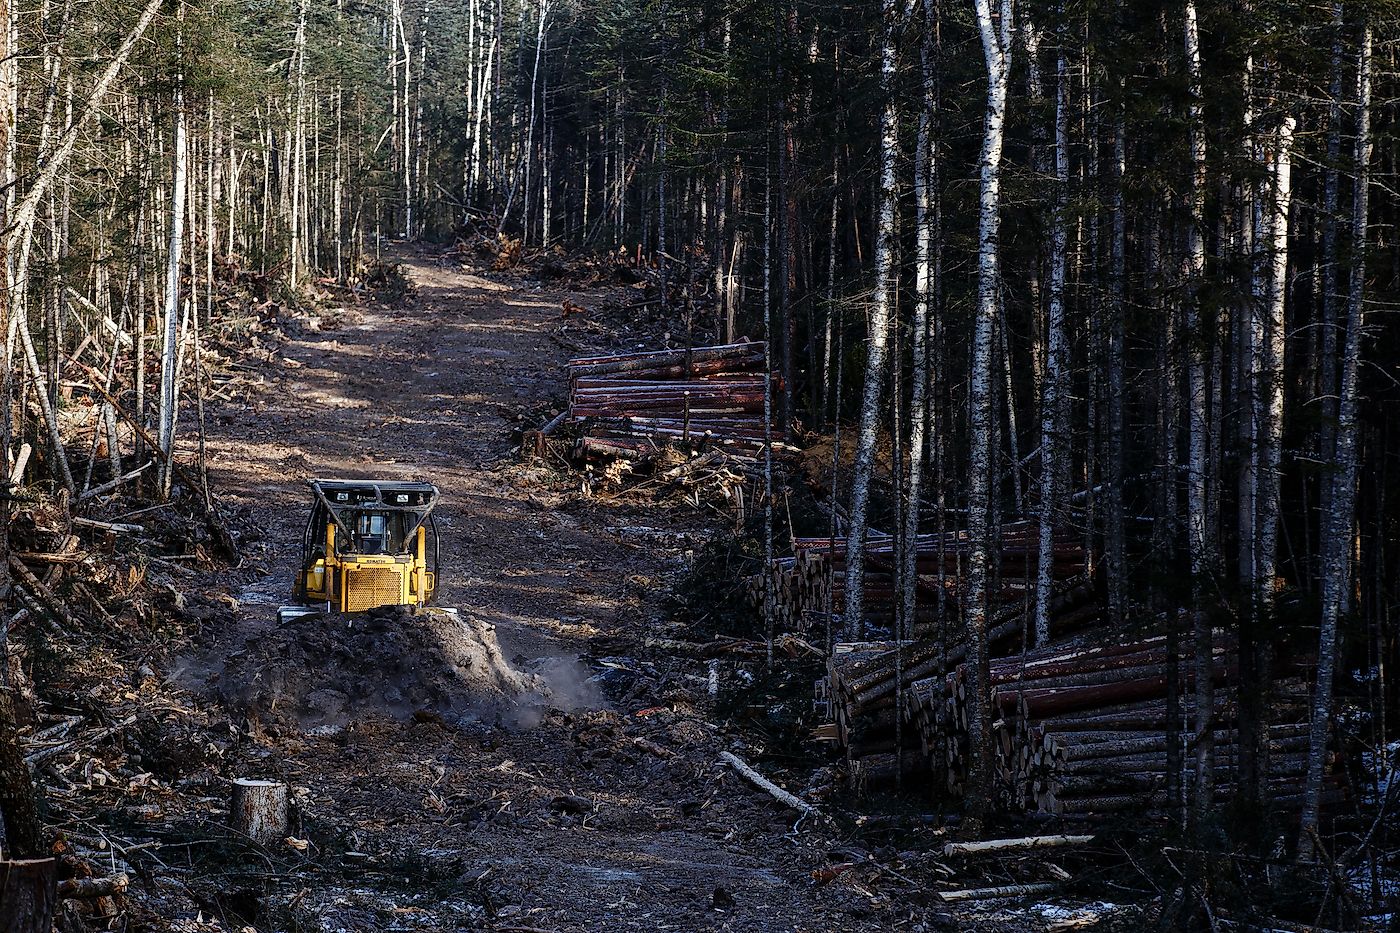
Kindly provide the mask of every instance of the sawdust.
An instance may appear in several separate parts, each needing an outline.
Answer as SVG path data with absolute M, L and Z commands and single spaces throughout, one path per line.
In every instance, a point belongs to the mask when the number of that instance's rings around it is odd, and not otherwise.
M 315 614 L 303 616 L 248 639 L 243 649 L 228 658 L 215 688 L 225 703 L 261 720 L 279 722 L 309 730 L 335 728 L 368 715 L 439 717 L 448 722 L 479 721 L 507 724 L 528 724 L 553 702 L 554 691 L 544 677 L 516 669 L 503 655 L 493 625 L 465 614 L 445 610 L 409 611 L 400 607 L 389 607 L 363 615 Z

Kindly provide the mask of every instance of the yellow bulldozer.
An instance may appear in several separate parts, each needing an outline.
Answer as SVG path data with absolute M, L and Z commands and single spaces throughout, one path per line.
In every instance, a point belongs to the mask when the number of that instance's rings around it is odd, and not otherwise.
M 310 516 L 303 535 L 301 560 L 295 583 L 296 604 L 279 608 L 280 622 L 315 612 L 357 613 L 384 606 L 424 607 L 432 601 L 437 587 L 440 546 L 433 514 L 440 493 L 432 483 L 390 480 L 316 479 L 307 480 L 313 495 Z

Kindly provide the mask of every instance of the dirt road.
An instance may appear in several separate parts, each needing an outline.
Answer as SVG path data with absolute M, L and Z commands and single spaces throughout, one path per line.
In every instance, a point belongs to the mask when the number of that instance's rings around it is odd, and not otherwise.
M 298 541 L 309 495 L 303 481 L 312 475 L 430 479 L 446 493 L 437 519 L 442 531 L 444 570 L 443 605 L 469 606 L 499 622 L 507 648 L 531 656 L 577 652 L 579 640 L 613 625 L 621 611 L 641 606 L 621 593 L 619 568 L 634 562 L 615 536 L 553 510 L 538 489 L 523 490 L 498 468 L 515 461 L 509 431 L 517 416 L 533 404 L 558 398 L 565 392 L 560 362 L 569 355 L 555 337 L 560 297 L 531 288 L 511 287 L 416 256 L 407 265 L 418 296 L 397 305 L 370 305 L 345 325 L 292 340 L 282 350 L 284 363 L 251 409 L 221 413 L 210 448 L 219 487 L 253 511 L 268 538 L 257 558 L 266 575 L 251 575 L 241 597 L 246 604 L 270 607 L 288 600 Z
M 791 831 L 794 818 L 715 763 L 717 752 L 732 745 L 692 699 L 703 695 L 681 667 L 618 664 L 626 691 L 606 704 L 587 686 L 577 698 L 606 708 L 550 716 L 532 730 L 366 716 L 331 734 L 310 735 L 291 730 L 256 735 L 239 746 L 234 770 L 279 776 L 304 789 L 310 867 L 299 876 L 264 883 L 255 916 L 304 929 L 801 930 L 887 928 L 889 900 L 882 895 L 813 884 L 810 872 L 826 863 L 827 840 Z M 639 640 L 657 624 L 657 600 L 684 565 L 684 548 L 704 534 L 704 521 L 580 499 L 564 476 L 518 466 L 508 432 L 519 411 L 563 395 L 562 361 L 587 342 L 561 331 L 559 295 L 519 280 L 500 282 L 418 254 L 405 259 L 418 296 L 398 304 L 368 307 L 356 322 L 289 340 L 252 405 L 215 410 L 209 449 L 219 488 L 266 532 L 230 582 L 241 598 L 237 638 L 257 638 L 287 595 L 306 506 L 305 477 L 317 475 L 424 477 L 443 488 L 444 601 L 496 621 L 508 656 L 576 658 L 594 635 Z

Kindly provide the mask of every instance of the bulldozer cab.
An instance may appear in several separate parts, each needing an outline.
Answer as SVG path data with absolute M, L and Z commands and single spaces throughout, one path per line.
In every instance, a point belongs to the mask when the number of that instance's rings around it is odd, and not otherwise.
M 340 612 L 358 612 L 389 605 L 424 606 L 431 602 L 436 591 L 440 546 L 432 513 L 440 493 L 432 483 L 378 480 L 314 479 L 307 481 L 314 497 L 302 542 L 301 564 L 296 579 L 296 598 L 309 611 L 314 607 Z M 285 607 L 283 617 L 296 615 L 295 607 Z

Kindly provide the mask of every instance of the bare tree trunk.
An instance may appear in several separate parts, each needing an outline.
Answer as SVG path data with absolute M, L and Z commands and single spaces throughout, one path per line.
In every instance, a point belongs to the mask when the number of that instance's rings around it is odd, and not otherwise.
M 763 271 L 763 336 L 764 356 L 763 427 L 764 453 L 763 476 L 764 586 L 764 618 L 767 667 L 772 668 L 774 647 L 774 622 L 773 559 L 774 553 L 772 447 L 773 436 L 772 329 L 771 273 L 772 269 L 772 197 L 771 142 L 765 153 Z
M 178 337 L 181 307 L 180 274 L 184 235 L 187 182 L 187 158 L 186 117 L 184 99 L 184 77 L 183 70 L 177 75 L 174 93 L 173 172 L 170 235 L 167 262 L 161 367 L 161 390 L 158 440 L 162 454 L 160 488 L 163 495 L 168 495 L 172 477 L 172 460 L 178 399 Z M 183 43 L 177 39 L 178 54 L 182 54 Z M 183 23 L 183 3 L 180 8 L 180 18 Z
M 214 256 L 216 239 L 216 177 L 218 154 L 216 123 L 216 110 L 213 90 L 208 91 L 206 123 L 207 127 L 207 147 L 205 173 L 206 195 L 204 220 L 205 248 L 204 276 L 205 294 L 205 321 L 212 320 L 214 293 Z
M 1124 617 L 1126 563 L 1124 517 L 1124 422 L 1125 412 L 1124 353 L 1126 298 L 1126 212 L 1124 201 L 1126 142 L 1124 104 L 1120 101 L 1113 104 L 1113 147 L 1111 157 L 1111 224 L 1108 321 L 1105 361 L 1106 374 L 1104 475 L 1105 499 L 1104 519 L 1105 573 L 1107 580 L 1107 620 L 1116 628 L 1122 625 Z
M 657 207 L 657 258 L 659 277 L 660 305 L 663 310 L 667 308 L 669 300 L 669 273 L 667 233 L 668 182 L 667 162 L 668 120 L 667 108 L 668 88 L 663 77 L 658 118 L 656 129 L 655 158 L 658 167 L 656 187 Z M 780 154 L 779 161 L 780 189 L 782 181 L 782 158 Z M 783 396 L 787 395 L 789 382 L 784 387 Z
M 833 186 L 828 237 L 825 302 L 824 362 L 822 372 L 823 410 L 821 424 L 833 423 L 840 418 L 834 401 L 835 369 L 843 364 L 835 349 L 835 343 L 839 326 L 835 299 L 836 287 L 837 248 L 839 227 L 839 171 L 833 163 L 832 182 Z M 732 329 L 729 318 L 726 313 L 726 342 L 732 342 Z
M 1183 742 L 1181 691 L 1181 618 L 1176 606 L 1167 595 L 1168 581 L 1175 568 L 1175 543 L 1178 539 L 1178 516 L 1177 453 L 1180 392 L 1176 321 L 1158 298 L 1164 291 L 1162 232 L 1166 208 L 1153 211 L 1146 247 L 1146 273 L 1153 315 L 1162 322 L 1157 352 L 1159 383 L 1157 397 L 1157 496 L 1152 532 L 1153 611 L 1165 614 L 1166 684 L 1165 710 L 1166 718 L 1166 789 L 1169 810 L 1176 824 L 1182 825 L 1183 783 Z
M 1042 646 L 1049 638 L 1049 616 L 1053 578 L 1053 532 L 1056 524 L 1060 490 L 1059 481 L 1064 469 L 1061 462 L 1067 424 L 1067 352 L 1065 298 L 1068 240 L 1068 198 L 1069 176 L 1068 109 L 1069 77 L 1065 46 L 1066 30 L 1060 28 L 1056 70 L 1056 105 L 1054 123 L 1055 198 L 1051 234 L 1050 277 L 1044 379 L 1041 406 L 1041 447 L 1040 534 L 1035 609 L 1035 643 Z
M 401 124 L 399 129 L 402 159 L 400 171 L 404 209 L 403 220 L 403 235 L 405 239 L 412 237 L 414 228 L 412 179 L 413 149 L 411 97 L 412 89 L 412 51 L 404 20 L 405 4 L 400 0 L 395 5 L 396 21 L 399 45 L 403 55 L 398 60 L 402 65 L 402 99 L 399 105 Z
M 863 390 L 852 479 L 851 524 L 848 534 L 845 619 L 847 636 L 859 639 L 863 633 L 865 545 L 868 523 L 869 488 L 872 477 L 886 361 L 886 351 L 895 300 L 894 291 L 897 273 L 894 265 L 898 112 L 895 92 L 897 3 L 893 0 L 882 0 L 883 34 L 881 56 L 881 86 L 883 103 L 880 148 L 881 166 L 876 226 L 875 279 Z
M 289 284 L 294 290 L 300 284 L 304 259 L 304 240 L 309 233 L 303 229 L 301 207 L 305 198 L 306 131 L 305 126 L 306 91 L 306 36 L 309 0 L 300 0 L 293 48 L 294 104 L 291 152 L 291 195 L 289 265 Z M 182 122 L 183 118 L 177 115 L 177 120 Z M 177 152 L 177 161 L 182 156 Z
M 914 169 L 915 181 L 915 298 L 911 339 L 912 378 L 903 537 L 900 574 L 901 600 L 901 618 L 911 627 L 915 618 L 918 576 L 917 565 L 917 541 L 929 431 L 931 375 L 929 361 L 929 342 L 933 296 L 936 288 L 934 261 L 935 237 L 934 195 L 938 171 L 936 141 L 932 132 L 936 105 L 936 77 L 935 38 L 937 34 L 936 0 L 924 0 L 925 26 L 921 46 L 922 107 L 919 115 Z
M 1291 157 L 1294 117 L 1284 116 L 1272 145 L 1272 172 L 1265 224 L 1268 272 L 1263 314 L 1263 332 L 1259 389 L 1262 403 L 1260 419 L 1258 493 L 1256 504 L 1258 539 L 1254 557 L 1253 603 L 1246 626 L 1250 637 L 1240 639 L 1242 708 L 1250 707 L 1241 725 L 1241 783 L 1244 797 L 1256 805 L 1264 803 L 1260 797 L 1267 789 L 1269 693 L 1272 650 L 1269 633 L 1272 628 L 1281 501 L 1280 473 L 1283 441 L 1285 312 L 1287 287 L 1289 212 L 1291 201 Z
M 468 211 L 475 201 L 475 168 L 472 156 L 472 150 L 475 143 L 475 121 L 478 115 L 477 106 L 480 74 L 478 68 L 480 49 L 477 32 L 479 5 L 478 0 L 469 0 L 467 7 L 467 50 L 465 93 L 465 125 L 469 140 L 464 146 L 462 184 L 462 203 L 464 211 Z M 470 222 L 470 213 L 464 213 L 460 220 Z
M 527 111 L 527 129 L 523 154 L 524 190 L 522 198 L 522 235 L 528 238 L 528 229 L 531 171 L 534 143 L 534 131 L 536 120 L 536 102 L 541 58 L 544 46 L 549 0 L 539 0 L 539 14 L 534 63 L 531 74 L 530 95 Z M 501 215 L 503 222 L 508 218 L 515 194 L 515 187 L 513 183 Z
M 980 824 L 990 801 L 991 765 L 989 736 L 988 697 L 990 692 L 987 647 L 988 584 L 993 530 L 988 524 L 993 495 L 992 473 L 994 456 L 993 349 L 1000 304 L 999 254 L 1000 181 L 1007 95 L 1011 66 L 1013 22 L 1011 0 L 999 0 L 999 22 L 994 18 L 990 0 L 976 0 L 976 10 L 988 79 L 983 141 L 980 160 L 978 281 L 969 388 L 970 441 L 968 491 L 968 531 L 970 547 L 967 592 L 968 663 L 973 676 L 969 716 L 969 772 L 968 803 L 972 820 Z
M 1337 408 L 1338 289 L 1339 285 L 1337 240 L 1340 208 L 1340 169 L 1343 111 L 1344 30 L 1343 3 L 1339 0 L 1333 0 L 1331 26 L 1332 31 L 1326 152 L 1324 167 L 1321 250 L 1318 290 L 1321 324 L 1321 342 L 1317 393 L 1320 406 L 1320 423 L 1318 435 L 1318 460 L 1326 463 L 1334 451 Z M 1325 475 L 1318 483 L 1319 533 L 1327 529 L 1331 507 L 1332 482 Z
M 1358 375 L 1365 322 L 1365 263 L 1368 240 L 1370 169 L 1373 147 L 1370 123 L 1371 83 L 1371 28 L 1368 20 L 1362 24 L 1358 55 L 1357 108 L 1355 143 L 1355 182 L 1353 199 L 1351 261 L 1335 449 L 1332 504 L 1324 545 L 1322 607 L 1316 681 L 1312 701 L 1307 780 L 1300 824 L 1299 852 L 1306 856 L 1313 852 L 1313 837 L 1318 825 L 1324 765 L 1333 712 L 1333 686 L 1338 657 L 1338 627 L 1347 603 L 1358 469 L 1357 442 Z
M 484 73 L 478 91 L 475 126 L 472 142 L 471 172 L 473 191 L 479 191 L 482 179 L 482 141 L 487 113 L 487 92 L 491 82 L 492 69 L 497 47 L 497 37 L 493 35 L 484 66 Z
M 412 111 L 413 131 L 411 174 L 407 179 L 408 204 L 409 210 L 407 224 L 409 237 L 417 236 L 424 227 L 424 219 L 416 215 L 415 209 L 421 207 L 426 214 L 427 201 L 424 191 L 424 169 L 426 154 L 423 142 L 423 89 L 425 74 L 432 0 L 425 0 L 421 12 L 419 24 L 418 69 L 414 107 Z M 404 70 L 409 73 L 411 66 L 411 54 Z
M 1203 322 L 1201 292 L 1204 277 L 1205 255 L 1203 232 L 1206 176 L 1206 156 L 1200 55 L 1195 0 L 1186 0 L 1184 38 L 1190 85 L 1189 123 L 1192 160 L 1187 256 L 1188 293 L 1185 328 L 1188 341 L 1188 429 L 1189 439 L 1187 509 L 1196 672 L 1195 683 L 1195 812 L 1198 817 L 1210 813 L 1214 761 L 1212 723 L 1214 704 L 1212 624 L 1206 606 L 1215 570 L 1212 537 L 1207 525 L 1208 448 L 1207 385 L 1205 349 L 1210 339 Z
M 9 682 L 8 620 L 0 617 L 0 847 L 12 858 L 33 858 L 44 854 L 33 784 L 17 740 L 17 725 L 14 719 Z M 7 181 L 13 157 L 11 81 L 15 80 L 10 66 L 11 12 L 9 0 L 0 0 L 0 73 L 0 161 L 1 181 Z M 8 481 L 9 455 L 12 438 L 11 370 L 10 341 L 0 338 L 0 365 L 4 374 L 4 392 L 0 399 L 0 468 L 7 474 L 2 478 Z M 11 501 L 7 488 L 0 500 L 0 606 L 7 605 L 11 594 L 9 531 Z M 0 238 L 0 335 L 8 334 L 10 317 L 13 313 L 9 258 L 6 239 Z M 0 229 L 5 229 L 9 219 L 8 204 L 0 200 Z

